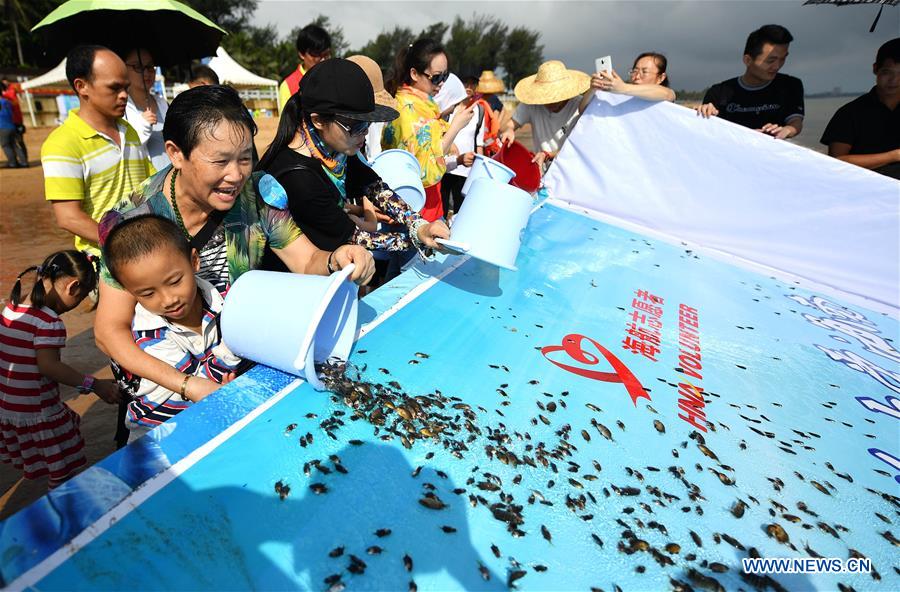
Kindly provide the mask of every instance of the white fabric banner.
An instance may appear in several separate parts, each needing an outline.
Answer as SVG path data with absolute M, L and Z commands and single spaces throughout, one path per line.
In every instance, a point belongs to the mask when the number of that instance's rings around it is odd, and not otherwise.
M 669 103 L 654 103 L 599 91 L 545 177 L 550 197 L 628 222 L 664 235 L 715 250 L 893 307 L 897 311 L 900 301 L 900 182 L 717 118 L 701 119 L 693 110 Z

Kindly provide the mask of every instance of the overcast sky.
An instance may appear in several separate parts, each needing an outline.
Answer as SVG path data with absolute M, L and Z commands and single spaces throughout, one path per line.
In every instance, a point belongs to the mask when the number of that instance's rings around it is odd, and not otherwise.
M 474 13 L 494 15 L 512 27 L 522 25 L 542 32 L 545 59 L 562 59 L 570 68 L 592 71 L 594 58 L 611 54 L 614 68 L 622 75 L 629 70 L 634 57 L 642 51 L 655 50 L 668 55 L 670 76 L 674 88 L 700 89 L 742 72 L 741 55 L 748 32 L 766 23 L 785 25 L 795 37 L 784 72 L 801 78 L 809 94 L 841 87 L 845 91 L 865 91 L 875 83 L 870 68 L 879 45 L 900 33 L 900 7 L 886 7 L 874 34 L 867 32 L 877 12 L 876 6 L 802 6 L 802 0 L 611 1 L 509 1 L 477 2 L 460 0 L 437 2 L 408 2 L 320 0 L 316 2 L 293 0 L 261 0 L 255 14 L 255 25 L 276 24 L 280 35 L 285 35 L 295 26 L 305 24 L 321 12 L 342 27 L 351 47 L 358 48 L 382 31 L 398 25 L 417 31 L 436 21 L 451 23 L 457 15 L 467 19 Z

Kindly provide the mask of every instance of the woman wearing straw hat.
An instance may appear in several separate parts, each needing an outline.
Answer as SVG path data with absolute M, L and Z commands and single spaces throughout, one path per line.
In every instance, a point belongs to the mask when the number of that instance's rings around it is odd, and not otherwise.
M 354 55 L 346 58 L 362 68 L 373 87 L 375 104 L 398 110 L 397 100 L 385 90 L 382 71 L 377 62 L 364 55 Z M 370 162 L 382 152 L 381 143 L 381 136 L 386 122 L 372 122 L 366 138 L 365 157 Z
M 425 255 L 425 249 L 437 248 L 434 237 L 449 238 L 449 229 L 442 221 L 428 222 L 407 206 L 358 156 L 371 123 L 390 121 L 397 117 L 396 109 L 375 103 L 373 87 L 362 68 L 349 60 L 331 59 L 314 66 L 301 80 L 299 92 L 291 97 L 283 111 L 275 138 L 259 162 L 258 169 L 267 171 L 281 183 L 287 193 L 289 210 L 296 224 L 317 247 L 333 249 L 349 243 L 394 252 L 414 249 Z M 379 232 L 373 204 L 403 226 L 405 232 Z M 357 202 L 364 217 L 349 215 L 345 210 L 346 202 Z M 281 266 L 271 257 L 263 267 L 279 270 Z
M 395 61 L 394 74 L 387 90 L 394 91 L 399 104 L 399 117 L 385 127 L 382 143 L 383 149 L 398 148 L 412 153 L 419 161 L 422 171 L 422 181 L 426 194 L 426 202 L 421 212 L 422 216 L 429 221 L 437 220 L 443 216 L 440 182 L 446 171 L 445 155 L 449 153 L 456 135 L 473 117 L 472 106 L 458 109 L 450 123 L 440 118 L 440 109 L 432 98 L 440 89 L 449 76 L 449 67 L 446 54 L 442 46 L 432 39 L 422 38 L 400 51 Z
M 552 60 L 541 64 L 537 73 L 522 80 L 515 86 L 515 95 L 520 102 L 500 139 L 505 143 L 511 142 L 515 130 L 526 124 L 531 124 L 534 145 L 537 150 L 533 161 L 543 168 L 546 163 L 555 157 L 575 123 L 579 114 L 586 108 L 593 95 L 590 76 L 583 72 L 567 69 L 562 61 Z
M 495 94 L 505 92 L 505 84 L 497 78 L 492 70 L 484 70 L 478 80 L 477 85 L 474 90 L 474 101 L 482 106 L 485 111 L 483 127 L 485 131 L 485 154 L 493 155 L 500 151 L 501 145 L 498 137 L 507 112 L 503 103 Z

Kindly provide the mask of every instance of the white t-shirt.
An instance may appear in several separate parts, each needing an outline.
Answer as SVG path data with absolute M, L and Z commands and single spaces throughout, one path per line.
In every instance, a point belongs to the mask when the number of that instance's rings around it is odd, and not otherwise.
M 482 105 L 476 105 L 475 113 L 467 125 L 461 129 L 455 138 L 453 143 L 457 148 L 460 154 L 471 152 L 475 152 L 477 147 L 484 147 L 485 137 L 484 113 Z M 471 167 L 459 165 L 452 170 L 448 170 L 448 174 L 452 174 L 464 177 L 468 176 Z M 450 121 L 454 118 L 451 114 Z M 478 130 L 476 138 L 476 129 Z
M 367 134 L 365 150 L 365 154 L 366 160 L 370 163 L 382 152 L 381 141 L 382 132 L 386 122 L 373 122 L 370 126 Z
M 171 163 L 165 151 L 162 131 L 169 104 L 163 98 L 151 93 L 151 97 L 156 101 L 157 115 L 157 123 L 152 125 L 142 116 L 143 111 L 138 108 L 130 96 L 126 106 L 125 119 L 136 131 L 142 144 L 147 151 L 151 162 L 157 171 L 161 170 Z
M 544 143 L 555 139 L 557 150 L 561 148 L 577 119 L 576 114 L 582 98 L 580 95 L 569 100 L 565 106 L 557 113 L 551 113 L 544 105 L 529 105 L 520 103 L 513 114 L 513 120 L 521 125 L 532 124 L 534 152 L 541 151 Z M 574 117 L 567 127 L 566 124 Z

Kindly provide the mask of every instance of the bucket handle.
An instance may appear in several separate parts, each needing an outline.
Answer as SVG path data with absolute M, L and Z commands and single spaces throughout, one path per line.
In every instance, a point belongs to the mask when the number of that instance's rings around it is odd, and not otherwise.
M 324 391 L 325 387 L 315 370 L 315 362 L 314 358 L 315 344 L 314 338 L 315 334 L 315 328 L 312 328 L 304 338 L 299 354 L 295 360 L 294 365 L 297 369 L 302 369 L 306 380 L 313 388 L 319 391 Z M 340 270 L 335 272 L 329 276 L 336 280 L 326 294 L 324 301 L 319 304 L 322 313 L 327 308 L 334 293 L 338 286 L 337 281 L 349 281 L 349 277 L 355 269 L 355 264 L 351 263 Z M 321 318 L 321 314 L 316 314 L 315 318 Z
M 471 248 L 469 244 L 467 243 L 440 238 L 435 238 L 435 242 L 436 242 L 448 248 L 452 252 L 458 254 L 462 254 L 468 252 Z

